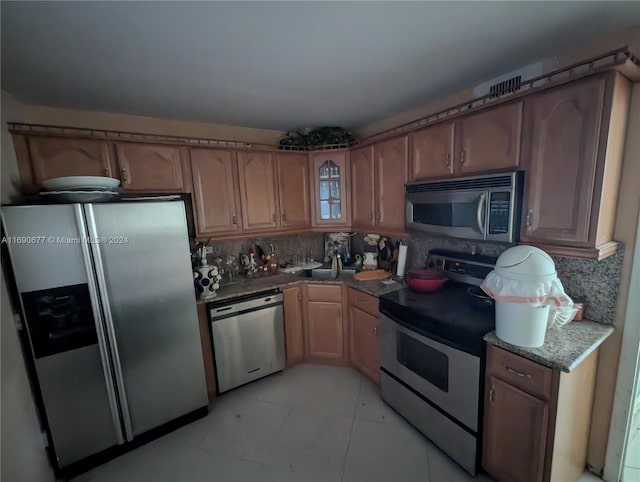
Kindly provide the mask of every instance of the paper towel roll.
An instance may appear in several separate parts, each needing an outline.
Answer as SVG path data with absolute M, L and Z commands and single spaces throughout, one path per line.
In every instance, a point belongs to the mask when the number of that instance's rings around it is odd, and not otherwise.
M 397 268 L 397 276 L 399 277 L 403 277 L 405 269 L 407 253 L 408 246 L 404 245 L 400 245 L 399 248 Z

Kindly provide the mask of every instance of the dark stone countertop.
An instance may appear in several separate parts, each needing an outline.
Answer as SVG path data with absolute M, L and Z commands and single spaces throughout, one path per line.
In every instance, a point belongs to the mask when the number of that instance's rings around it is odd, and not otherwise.
M 320 284 L 345 284 L 367 294 L 377 297 L 390 292 L 396 291 L 405 287 L 404 282 L 400 281 L 390 285 L 383 284 L 380 280 L 370 281 L 361 281 L 357 280 L 351 275 L 342 275 L 336 279 L 316 279 L 293 274 L 282 273 L 275 275 L 243 280 L 241 283 L 228 286 L 222 286 L 217 292 L 217 296 L 208 301 L 197 300 L 197 304 L 211 302 L 215 302 L 255 293 L 262 291 L 290 286 L 303 283 Z
M 512 345 L 498 338 L 494 330 L 483 337 L 486 342 L 551 368 L 569 372 L 573 370 L 595 350 L 608 337 L 614 332 L 614 326 L 592 321 L 584 320 L 571 322 L 559 328 L 551 328 L 546 332 L 545 343 L 539 348 L 529 348 Z

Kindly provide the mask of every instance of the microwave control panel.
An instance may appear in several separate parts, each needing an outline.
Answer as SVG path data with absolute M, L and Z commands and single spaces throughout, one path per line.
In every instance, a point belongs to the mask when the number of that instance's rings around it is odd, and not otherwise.
M 489 223 L 488 234 L 503 234 L 509 232 L 510 216 L 510 208 L 511 192 L 490 192 L 489 213 Z

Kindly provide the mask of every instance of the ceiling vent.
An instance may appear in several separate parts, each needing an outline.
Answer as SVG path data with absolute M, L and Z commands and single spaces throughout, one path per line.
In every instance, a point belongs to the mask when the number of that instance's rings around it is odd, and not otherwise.
M 530 79 L 540 76 L 543 72 L 543 62 L 528 65 L 515 71 L 510 72 L 478 85 L 473 90 L 473 98 L 489 95 L 489 99 L 496 99 L 503 96 L 517 92 L 522 88 L 524 88 L 523 83 Z

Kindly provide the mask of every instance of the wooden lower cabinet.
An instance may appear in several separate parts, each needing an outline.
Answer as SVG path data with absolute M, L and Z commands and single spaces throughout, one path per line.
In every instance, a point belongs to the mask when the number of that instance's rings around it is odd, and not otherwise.
M 379 351 L 377 335 L 379 310 L 378 312 L 379 300 L 375 296 L 371 296 L 353 288 L 348 288 L 349 333 L 350 361 L 354 366 L 378 385 L 380 381 L 380 370 Z
M 348 334 L 345 330 L 346 326 L 343 322 L 342 285 L 307 284 L 306 289 L 306 314 L 304 326 L 306 341 L 306 356 L 311 361 L 316 361 L 343 364 L 348 361 L 346 350 L 346 339 Z
M 489 345 L 487 349 L 482 465 L 492 478 L 499 482 L 576 482 L 585 469 L 598 354 L 597 350 L 569 373 L 546 367 L 502 349 Z
M 216 397 L 216 381 L 213 357 L 212 342 L 210 334 L 209 322 L 206 303 L 201 303 L 197 305 L 197 309 L 200 333 L 203 356 L 203 360 L 208 397 L 209 402 L 212 402 Z
M 286 363 L 287 367 L 294 365 L 302 361 L 305 355 L 304 346 L 303 316 L 302 301 L 302 290 L 301 286 L 296 286 L 283 289 L 284 319 L 285 340 L 286 352 Z
M 380 383 L 380 371 L 379 352 L 377 334 L 378 318 L 351 305 L 349 307 L 349 329 L 350 351 L 350 360 L 353 365 L 365 375 L 373 381 L 378 384 Z

